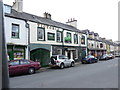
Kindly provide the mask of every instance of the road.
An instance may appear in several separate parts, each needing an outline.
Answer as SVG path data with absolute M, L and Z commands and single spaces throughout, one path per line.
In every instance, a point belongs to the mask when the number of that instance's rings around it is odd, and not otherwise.
M 13 77 L 10 78 L 10 88 L 118 88 L 118 58 L 114 58 L 116 59 L 113 59 L 105 61 L 99 61 L 98 63 L 90 64 L 81 64 L 74 66 L 76 67 L 61 69 L 49 69 L 43 72 L 38 72 L 32 75 L 25 75 Z

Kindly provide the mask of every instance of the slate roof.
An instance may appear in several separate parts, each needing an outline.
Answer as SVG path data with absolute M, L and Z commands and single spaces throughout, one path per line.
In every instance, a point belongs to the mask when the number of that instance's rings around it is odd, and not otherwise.
M 96 36 L 100 35 L 98 33 L 94 33 L 95 37 Z
M 90 35 L 94 34 L 93 30 L 92 32 L 89 32 Z
M 104 40 L 101 38 L 99 38 L 99 40 L 95 38 L 96 39 L 88 38 L 88 40 L 98 41 L 99 42 L 103 42 L 110 45 L 116 46 L 119 45 L 108 40 Z
M 38 23 L 43 23 L 41 24 L 49 25 L 57 27 L 71 31 L 83 33 L 85 34 L 85 33 L 78 29 L 72 26 L 58 22 L 50 19 L 47 19 L 43 17 L 38 16 L 24 12 L 18 12 L 12 9 L 12 12 L 10 14 L 6 13 L 5 12 L 5 16 L 11 17 L 19 19 L 26 20 Z
M 86 34 L 90 32 L 87 28 L 86 30 L 82 30 L 83 33 L 87 33 Z

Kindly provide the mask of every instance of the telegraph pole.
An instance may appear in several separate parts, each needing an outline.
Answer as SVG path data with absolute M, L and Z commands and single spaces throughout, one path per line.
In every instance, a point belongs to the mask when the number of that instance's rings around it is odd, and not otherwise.
M 7 51 L 6 46 L 7 46 L 5 42 L 5 37 L 4 24 L 4 18 L 3 5 L 3 0 L 0 0 L 0 46 L 2 50 L 0 52 L 1 55 L 0 60 L 2 63 L 2 71 L 1 69 L 2 73 L 2 85 L 1 85 L 3 90 L 6 89 L 10 88 L 9 87 L 9 80 L 8 69 L 8 65 L 7 54 L 6 49 Z

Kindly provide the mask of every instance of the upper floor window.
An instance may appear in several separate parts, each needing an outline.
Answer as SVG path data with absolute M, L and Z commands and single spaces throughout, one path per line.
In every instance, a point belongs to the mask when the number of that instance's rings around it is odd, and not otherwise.
M 100 44 L 100 48 L 103 48 L 103 44 L 101 42 Z
M 45 29 L 40 27 L 38 27 L 37 34 L 37 40 L 45 40 Z
M 62 32 L 61 31 L 57 31 L 57 42 L 62 42 Z
M 65 41 L 67 43 L 72 43 L 72 38 L 71 40 L 72 36 L 71 38 L 71 33 L 67 32 L 66 34 Z
M 47 33 L 48 39 L 48 40 L 55 41 L 55 33 L 51 33 L 49 32 Z
M 12 24 L 12 33 L 11 37 L 14 38 L 19 38 L 19 25 L 17 24 Z
M 76 34 L 74 34 L 74 44 L 78 44 L 78 35 Z
M 85 36 L 82 35 L 81 41 L 82 42 L 80 43 L 85 45 Z

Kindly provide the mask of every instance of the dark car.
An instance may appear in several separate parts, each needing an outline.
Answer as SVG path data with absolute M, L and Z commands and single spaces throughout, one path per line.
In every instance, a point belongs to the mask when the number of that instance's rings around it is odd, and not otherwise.
M 22 59 L 20 60 L 12 60 L 8 62 L 9 73 L 10 77 L 12 75 L 16 75 L 28 73 L 31 74 L 35 73 L 35 71 L 40 69 L 41 65 L 40 66 L 40 62 L 35 62 L 30 60 Z
M 82 64 L 89 63 L 96 63 L 100 60 L 95 57 L 91 55 L 89 55 L 87 56 L 83 59 L 81 60 Z
M 105 54 L 101 56 L 100 55 L 99 60 L 108 60 L 109 59 L 109 55 L 107 54 Z

